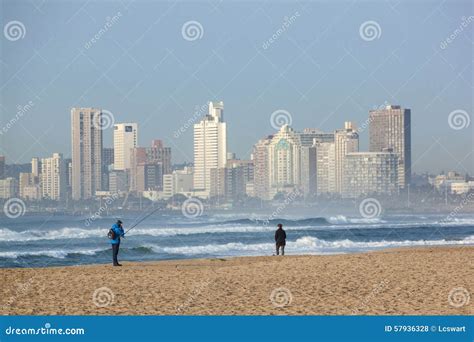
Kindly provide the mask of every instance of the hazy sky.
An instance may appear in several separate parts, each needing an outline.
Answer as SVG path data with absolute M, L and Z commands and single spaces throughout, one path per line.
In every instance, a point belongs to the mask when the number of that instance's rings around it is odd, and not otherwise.
M 294 129 L 314 127 L 329 131 L 342 127 L 344 121 L 351 120 L 361 127 L 367 119 L 369 110 L 387 103 L 399 104 L 412 110 L 412 158 L 414 172 L 449 170 L 474 173 L 473 60 L 474 13 L 472 1 L 263 1 L 194 1 L 190 2 L 160 1 L 77 1 L 1 0 L 1 58 L 0 154 L 7 155 L 7 162 L 28 162 L 32 156 L 44 157 L 56 151 L 70 157 L 70 108 L 76 106 L 103 108 L 111 112 L 116 122 L 137 122 L 139 126 L 139 145 L 148 146 L 153 138 L 162 139 L 172 148 L 173 162 L 192 161 L 192 127 L 183 127 L 187 121 L 197 121 L 196 108 L 211 100 L 224 100 L 228 130 L 228 149 L 241 158 L 248 158 L 253 144 L 260 138 L 275 131 L 270 118 L 275 110 L 289 111 Z M 368 130 L 361 130 L 361 150 L 367 150 Z M 113 145 L 110 128 L 104 138 L 105 147 Z M 17 115 L 18 107 L 29 104 L 31 108 Z M 175 134 L 182 127 L 183 133 Z

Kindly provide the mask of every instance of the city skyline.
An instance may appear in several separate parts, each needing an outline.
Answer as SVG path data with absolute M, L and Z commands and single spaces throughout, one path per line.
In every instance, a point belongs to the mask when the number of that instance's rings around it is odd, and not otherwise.
M 405 1 L 396 4 L 312 3 L 247 4 L 243 3 L 217 4 L 180 4 L 136 2 L 131 5 L 77 2 L 35 7 L 25 2 L 6 1 L 3 6 L 2 25 L 14 20 L 22 21 L 26 36 L 17 40 L 2 39 L 2 73 L 5 80 L 2 85 L 0 152 L 10 162 L 28 162 L 31 156 L 46 156 L 52 150 L 70 158 L 67 112 L 70 107 L 94 106 L 113 113 L 115 122 L 141 122 L 139 145 L 158 137 L 174 149 L 174 162 L 192 161 L 192 129 L 179 130 L 190 121 L 197 122 L 205 99 L 226 100 L 229 150 L 244 158 L 249 157 L 253 142 L 274 131 L 270 118 L 275 111 L 283 110 L 291 113 L 293 129 L 300 130 L 308 126 L 329 132 L 350 119 L 360 128 L 366 120 L 368 111 L 389 104 L 401 104 L 413 110 L 412 160 L 414 173 L 437 172 L 454 169 L 461 173 L 474 173 L 472 105 L 472 80 L 465 75 L 472 74 L 472 62 L 469 57 L 473 24 L 472 16 L 465 16 L 473 6 L 467 1 L 445 4 L 428 2 L 423 6 Z M 451 128 L 450 123 L 451 113 L 467 120 L 463 129 Z M 198 37 L 188 36 L 185 24 L 197 22 Z M 375 37 L 365 35 L 364 24 L 374 23 Z M 361 132 L 361 150 L 368 150 L 368 133 Z M 111 147 L 111 132 L 105 131 L 104 146 Z M 161 13 L 154 21 L 146 21 L 150 12 Z M 399 27 L 399 16 L 404 18 L 404 27 Z
M 282 126 L 286 125 L 299 134 L 302 141 L 302 146 L 310 146 L 314 137 L 318 137 L 319 142 L 325 142 L 330 135 L 332 140 L 345 139 L 345 134 L 357 134 L 357 146 L 346 152 L 343 147 L 338 154 L 344 155 L 348 152 L 371 152 L 382 151 L 383 143 L 375 144 L 370 142 L 371 138 L 370 127 L 376 124 L 378 129 L 384 127 L 390 131 L 395 129 L 390 126 L 386 126 L 378 119 L 374 119 L 374 114 L 399 110 L 408 111 L 408 136 L 410 141 L 412 136 L 410 127 L 411 117 L 411 109 L 398 105 L 394 105 L 385 103 L 377 108 L 369 109 L 366 120 L 359 126 L 348 118 L 341 123 L 345 128 L 336 127 L 325 132 L 317 127 L 305 127 L 299 129 L 290 124 L 292 120 L 291 114 L 284 110 L 278 110 L 273 113 L 270 118 L 272 128 L 266 136 L 272 136 L 279 132 Z M 77 123 L 73 113 L 83 110 L 91 111 L 92 115 L 88 123 L 93 131 L 91 133 L 100 136 L 101 151 L 108 150 L 112 151 L 112 162 L 117 160 L 117 150 L 121 151 L 120 164 L 119 168 L 114 162 L 114 170 L 121 170 L 130 169 L 130 153 L 126 152 L 127 148 L 144 148 L 147 142 L 140 144 L 138 137 L 138 130 L 140 130 L 140 122 L 116 122 L 111 118 L 112 112 L 96 107 L 71 107 L 70 139 L 74 139 L 74 128 Z M 224 101 L 208 101 L 198 110 L 199 116 L 194 116 L 190 124 L 181 126 L 173 135 L 177 136 L 189 131 L 193 135 L 193 126 L 199 125 L 200 122 L 208 121 L 207 117 L 211 117 L 211 109 L 207 109 L 213 105 L 219 105 L 222 116 L 220 123 L 227 124 L 223 121 Z M 66 150 L 66 158 L 59 148 L 39 155 L 29 156 L 27 162 L 18 164 L 31 163 L 32 160 L 39 159 L 55 154 L 60 154 L 66 159 L 72 159 L 74 144 L 72 144 L 69 153 Z M 232 153 L 240 159 L 250 159 L 253 153 L 254 147 L 266 135 L 262 135 L 256 141 L 247 143 L 251 146 L 246 156 L 242 156 L 227 147 L 225 154 Z M 172 164 L 193 164 L 196 159 L 195 155 L 188 160 L 172 160 Z M 340 172 L 335 164 L 335 183 L 341 182 L 336 179 L 341 177 Z M 368 142 L 359 148 L 360 137 L 365 136 Z M 417 174 L 435 174 L 435 170 L 427 170 Z M 228 141 L 227 126 L 226 124 L 224 140 Z M 5 164 L 9 164 L 9 160 L 4 155 L 0 155 L 0 157 L 5 159 Z M 453 168 L 444 170 L 440 172 L 459 171 Z M 155 136 L 151 141 L 162 140 Z M 128 146 L 124 149 L 124 138 Z M 407 154 L 411 154 L 411 142 L 409 142 L 410 150 Z M 126 128 L 130 129 L 127 138 Z M 408 172 L 410 167 L 402 172 Z M 94 112 L 101 115 L 94 116 Z M 122 166 L 127 163 L 127 167 Z
M 360 127 L 349 121 L 345 121 L 342 128 L 337 128 L 330 132 L 324 132 L 315 128 L 306 128 L 298 132 L 290 126 L 292 119 L 291 114 L 285 111 L 278 111 L 272 114 L 272 127 L 277 131 L 254 142 L 250 159 L 244 159 L 227 149 L 227 126 L 223 101 L 208 101 L 207 113 L 193 125 L 194 143 L 194 159 L 191 167 L 173 168 L 172 149 L 158 139 L 152 140 L 150 148 L 137 145 L 139 122 L 114 123 L 112 114 L 106 110 L 91 107 L 71 108 L 71 134 L 72 148 L 70 161 L 60 153 L 54 152 L 50 158 L 32 158 L 30 166 L 31 172 L 20 172 L 16 178 L 7 177 L 1 180 L 2 197 L 19 193 L 21 198 L 36 200 L 47 199 L 58 201 L 70 197 L 75 201 L 114 195 L 125 196 L 125 204 L 129 194 L 154 201 L 171 199 L 177 194 L 189 199 L 200 198 L 225 203 L 234 203 L 251 198 L 270 200 L 283 196 L 300 197 L 312 200 L 320 196 L 330 196 L 334 198 L 357 198 L 368 195 L 389 196 L 409 191 L 412 173 L 411 168 L 411 109 L 398 105 L 389 105 L 368 112 L 368 120 Z M 474 185 L 470 178 L 451 171 L 444 177 L 425 177 L 424 186 L 428 184 L 439 191 L 444 188 L 454 194 L 468 193 Z M 360 132 L 369 130 L 370 142 L 368 150 L 361 149 L 359 144 Z M 103 132 L 108 129 L 113 129 L 113 148 L 104 147 Z M 5 159 L 2 155 L 0 159 L 3 177 L 5 177 Z

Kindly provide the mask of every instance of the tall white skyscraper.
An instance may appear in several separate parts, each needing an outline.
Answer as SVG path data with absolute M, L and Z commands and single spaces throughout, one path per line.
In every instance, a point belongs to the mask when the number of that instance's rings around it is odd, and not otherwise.
M 67 182 L 66 175 L 66 166 L 62 154 L 58 153 L 54 153 L 52 157 L 48 158 L 41 158 L 41 192 L 43 198 L 48 198 L 52 200 L 63 200 L 66 193 Z
M 194 189 L 201 197 L 208 197 L 210 193 L 210 170 L 214 168 L 225 168 L 227 156 L 227 139 L 226 124 L 224 121 L 224 104 L 221 100 L 220 102 L 209 102 L 209 114 L 204 117 L 200 122 L 194 125 L 194 174 L 193 181 Z
M 113 141 L 114 143 L 114 170 L 126 170 L 131 168 L 130 160 L 131 154 L 131 149 L 137 147 L 138 135 L 138 127 L 137 123 L 120 123 L 114 125 Z
M 102 128 L 102 113 L 101 109 L 91 108 L 71 108 L 72 163 L 72 198 L 76 200 L 92 198 L 97 190 L 101 190 L 102 183 L 101 166 L 103 142 Z

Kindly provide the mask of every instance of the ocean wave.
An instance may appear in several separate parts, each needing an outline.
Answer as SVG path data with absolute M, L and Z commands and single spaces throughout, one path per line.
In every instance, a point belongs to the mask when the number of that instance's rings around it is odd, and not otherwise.
M 427 222 L 423 223 L 403 222 L 385 222 L 375 219 L 367 219 L 347 218 L 343 216 L 337 216 L 329 218 L 329 222 L 339 222 L 336 224 L 333 223 L 314 225 L 314 219 L 302 220 L 298 220 L 298 224 L 292 225 L 284 224 L 286 231 L 304 231 L 354 229 L 374 229 L 421 228 L 440 227 L 444 229 L 451 227 L 474 226 L 473 220 L 467 219 L 460 219 L 447 222 Z M 264 224 L 261 220 L 257 221 L 253 220 L 239 220 L 239 224 L 231 225 L 227 222 L 226 224 L 218 223 L 209 223 L 205 226 L 183 227 L 172 227 L 166 226 L 158 228 L 144 226 L 135 228 L 129 233 L 129 236 L 138 237 L 138 236 L 169 237 L 184 235 L 213 234 L 222 233 L 222 234 L 243 233 L 270 233 L 274 231 L 275 225 Z M 53 230 L 36 230 L 16 231 L 6 228 L 0 228 L 0 242 L 24 242 L 46 240 L 57 240 L 80 239 L 96 238 L 105 239 L 109 228 L 92 228 L 66 227 Z M 275 220 L 275 222 L 287 222 L 282 220 Z M 253 222 L 244 226 L 244 222 Z
M 424 246 L 451 245 L 474 245 L 474 234 L 461 240 L 435 240 L 373 241 L 360 242 L 347 239 L 330 241 L 308 236 L 301 237 L 294 241 L 287 241 L 287 254 L 331 254 L 399 247 Z M 154 244 L 145 244 L 133 247 L 126 247 L 122 249 L 125 254 L 131 253 L 136 257 L 157 253 L 161 254 L 178 255 L 186 257 L 201 256 L 251 256 L 268 255 L 273 253 L 274 247 L 274 243 L 268 243 L 246 244 L 238 242 L 231 242 L 223 244 L 212 244 L 189 246 L 181 246 L 173 247 Z M 48 257 L 58 259 L 63 259 L 77 255 L 79 256 L 83 255 L 92 256 L 109 252 L 110 249 L 99 248 L 101 249 L 51 250 L 16 251 L 0 252 L 0 258 L 15 259 L 41 257 Z
M 220 222 L 215 222 L 216 224 L 225 225 L 249 225 L 254 224 L 261 225 L 265 225 L 273 227 L 280 223 L 288 227 L 294 227 L 312 225 L 316 226 L 323 224 L 328 224 L 328 222 L 325 218 L 321 217 L 315 217 L 317 218 L 291 219 L 273 219 L 275 218 L 270 219 L 260 218 L 251 219 L 245 218 L 247 219 L 228 220 Z
M 129 236 L 142 236 L 165 237 L 169 237 L 181 235 L 209 234 L 220 233 L 248 233 L 271 232 L 275 230 L 275 226 L 261 225 L 254 224 L 254 225 L 243 226 L 243 225 L 233 227 L 224 225 L 213 225 L 189 228 L 184 227 L 140 228 L 135 228 L 130 232 Z M 83 239 L 92 238 L 105 238 L 109 229 L 101 228 L 88 229 L 78 228 L 71 228 L 69 227 L 56 230 L 42 231 L 33 231 L 29 230 L 20 232 L 16 232 L 8 229 L 0 229 L 0 242 L 30 241 L 49 240 Z M 308 230 L 316 228 L 312 226 L 298 226 L 288 227 L 284 226 L 286 230 Z
M 75 239 L 81 239 L 101 236 L 105 237 L 109 229 L 86 229 L 70 227 L 53 230 L 29 230 L 18 232 L 13 231 L 9 229 L 0 229 L 0 241 L 10 242 L 19 241 L 27 241 L 50 240 Z
M 467 245 L 474 244 L 474 235 L 461 240 L 428 240 L 378 241 L 358 242 L 347 239 L 331 241 L 323 240 L 309 236 L 302 237 L 292 242 L 287 242 L 287 250 L 292 254 L 303 254 L 340 253 L 348 251 L 362 251 L 366 250 L 387 248 L 400 247 L 442 245 Z M 156 245 L 147 245 L 147 247 L 158 253 L 164 253 L 190 256 L 195 255 L 217 254 L 220 255 L 244 255 L 253 254 L 264 255 L 274 250 L 274 243 L 247 244 L 232 242 L 233 243 L 174 247 L 164 247 Z
M 331 216 L 328 220 L 329 223 L 336 224 L 367 224 L 373 224 L 384 223 L 387 222 L 383 220 L 377 217 L 378 218 L 359 218 L 353 217 L 349 218 L 343 215 L 338 215 L 334 216 Z
M 454 218 L 450 219 L 448 217 L 436 222 L 436 223 L 442 226 L 457 226 L 462 225 L 460 226 L 467 225 L 474 225 L 474 219 L 470 218 Z
M 70 256 L 77 255 L 94 255 L 98 253 L 104 251 L 104 249 L 84 249 L 82 250 L 50 250 L 28 251 L 16 251 L 0 252 L 0 258 L 8 258 L 15 259 L 23 257 L 38 257 L 42 256 L 54 258 L 63 259 Z

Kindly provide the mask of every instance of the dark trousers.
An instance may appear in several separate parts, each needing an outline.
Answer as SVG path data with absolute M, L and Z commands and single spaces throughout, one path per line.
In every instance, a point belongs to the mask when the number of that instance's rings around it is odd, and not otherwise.
M 113 265 L 118 265 L 118 261 L 117 258 L 119 251 L 120 243 L 116 244 L 112 244 L 112 249 L 113 261 Z
M 281 255 L 284 255 L 285 244 L 280 243 L 276 243 L 276 255 L 279 255 L 279 251 L 281 248 Z

